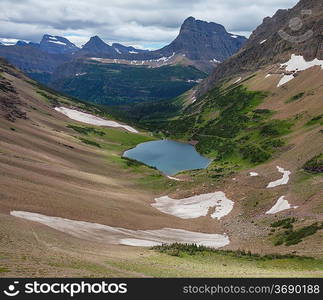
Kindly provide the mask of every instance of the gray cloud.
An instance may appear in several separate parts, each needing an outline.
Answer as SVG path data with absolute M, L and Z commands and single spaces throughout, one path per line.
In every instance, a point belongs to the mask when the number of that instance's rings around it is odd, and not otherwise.
M 216 22 L 222 24 L 231 32 L 248 34 L 259 25 L 264 17 L 271 16 L 278 8 L 289 8 L 295 5 L 299 0 L 253 0 L 252 2 L 243 0 L 187 0 L 183 1 L 175 0 L 86 0 L 21 0 L 17 1 L 7 0 L 0 0 L 0 38 L 8 38 L 23 39 L 38 42 L 44 33 L 66 36 L 78 44 L 84 44 L 90 36 L 98 35 L 108 42 L 118 41 L 141 46 L 158 47 L 168 43 L 177 36 L 180 25 L 189 15 L 203 20 Z

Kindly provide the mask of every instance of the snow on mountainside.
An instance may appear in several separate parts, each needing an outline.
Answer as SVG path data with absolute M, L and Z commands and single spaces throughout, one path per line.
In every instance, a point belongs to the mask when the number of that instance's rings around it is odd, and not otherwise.
M 280 64 L 284 63 L 290 59 L 292 54 L 294 54 L 293 61 L 308 66 L 310 61 L 320 63 L 314 59 L 323 60 L 322 41 L 323 13 L 323 2 L 320 0 L 301 0 L 296 6 L 291 9 L 278 10 L 274 16 L 265 18 L 262 24 L 255 29 L 248 40 L 240 51 L 215 69 L 211 76 L 200 85 L 197 92 L 198 97 L 202 95 L 217 83 L 223 79 L 242 74 L 249 74 L 267 65 L 277 64 L 272 73 L 282 73 L 285 71 L 280 69 Z M 291 74 L 284 74 L 290 76 L 283 79 L 281 85 L 292 78 Z M 300 56 L 304 57 L 304 61 L 300 61 Z
M 197 20 L 192 17 L 188 17 L 184 22 L 181 27 L 178 35 L 174 41 L 160 49 L 151 51 L 123 45 L 119 43 L 114 43 L 110 45 L 105 42 L 98 36 L 94 36 L 80 49 L 64 37 L 56 36 L 45 34 L 39 44 L 20 41 L 16 44 L 17 48 L 13 47 L 0 47 L 0 57 L 3 57 L 16 66 L 29 73 L 42 72 L 46 69 L 41 63 L 38 67 L 36 62 L 46 54 L 53 55 L 59 55 L 60 59 L 72 61 L 74 59 L 93 57 L 105 59 L 116 59 L 130 61 L 138 60 L 136 61 L 164 60 L 169 57 L 177 56 L 182 58 L 177 60 L 173 63 L 185 65 L 192 65 L 202 71 L 208 73 L 221 62 L 237 52 L 246 41 L 245 37 L 228 33 L 222 25 L 216 23 Z M 33 53 L 33 64 L 29 66 L 30 60 L 29 52 L 35 52 L 35 49 L 39 50 L 35 56 Z M 17 56 L 21 56 L 18 60 Z
M 55 54 L 72 54 L 79 50 L 79 48 L 67 39 L 63 37 L 57 36 L 46 35 L 48 34 L 44 35 L 41 41 L 39 46 L 41 50 L 48 53 Z

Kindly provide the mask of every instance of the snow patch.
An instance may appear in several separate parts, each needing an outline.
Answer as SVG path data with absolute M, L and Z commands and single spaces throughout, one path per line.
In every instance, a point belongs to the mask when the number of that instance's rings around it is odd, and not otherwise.
M 99 126 L 114 127 L 119 127 L 124 129 L 130 132 L 137 133 L 139 132 L 135 129 L 127 125 L 122 125 L 114 121 L 111 121 L 103 119 L 93 115 L 82 112 L 75 110 L 63 107 L 55 107 L 55 110 L 65 115 L 69 118 L 74 120 L 88 124 Z
M 118 48 L 114 48 L 114 49 L 118 54 L 122 54 L 122 53 Z
M 263 40 L 258 44 L 262 44 L 266 42 L 268 40 L 266 39 L 264 40 Z
M 155 198 L 155 202 L 151 205 L 160 211 L 180 218 L 185 219 L 197 218 L 203 216 L 207 216 L 210 208 L 215 210 L 210 216 L 214 219 L 220 219 L 225 216 L 229 214 L 233 208 L 234 202 L 227 198 L 223 192 L 213 192 L 215 193 L 204 194 L 178 200 L 165 196 L 159 198 Z
M 235 84 L 241 81 L 242 78 L 240 77 L 232 84 Z
M 48 226 L 54 229 L 71 235 L 75 237 L 92 241 L 104 242 L 111 244 L 119 244 L 135 246 L 149 247 L 166 243 L 192 243 L 208 247 L 219 248 L 227 245 L 231 242 L 226 234 L 209 234 L 189 231 L 178 229 L 166 228 L 155 230 L 133 230 L 117 227 L 113 227 L 101 224 L 73 220 L 57 217 L 53 217 L 35 213 L 20 211 L 12 211 L 9 213 L 13 216 L 40 223 Z
M 297 72 L 303 71 L 315 66 L 320 66 L 323 70 L 323 60 L 319 60 L 316 58 L 311 61 L 306 61 L 302 55 L 298 55 L 292 54 L 290 60 L 285 63 L 281 64 L 282 69 L 284 67 L 286 72 L 294 72 L 291 74 L 284 75 L 278 84 L 277 87 L 279 87 L 285 84 L 294 78 L 293 74 L 294 74 Z
M 129 51 L 130 54 L 138 54 L 138 52 L 134 51 Z
M 267 185 L 267 188 L 272 188 L 280 185 L 284 185 L 288 183 L 289 179 L 289 175 L 292 173 L 290 171 L 286 170 L 285 169 L 278 166 L 277 167 L 278 171 L 283 174 L 283 177 L 281 179 L 271 182 Z
M 266 78 L 271 77 L 271 74 L 268 74 L 264 77 Z
M 147 240 L 132 238 L 128 238 L 124 239 L 120 239 L 119 242 L 120 244 L 124 245 L 140 247 L 152 247 L 161 245 L 161 243 L 159 242 Z
M 299 207 L 297 206 L 291 206 L 287 200 L 286 201 L 285 196 L 283 196 L 279 198 L 276 203 L 271 209 L 266 212 L 266 214 L 274 214 L 279 212 L 285 210 L 293 208 L 295 209 Z
M 167 176 L 167 178 L 169 178 L 170 180 L 179 181 L 183 181 L 181 179 L 170 176 Z
M 286 65 L 286 71 L 303 71 L 308 69 L 314 66 L 321 66 L 322 70 L 323 68 L 323 60 L 318 60 L 316 57 L 314 60 L 310 61 L 306 61 L 302 55 L 298 55 L 292 54 L 291 57 L 291 59 L 285 63 L 281 64 L 281 67 L 285 67 Z
M 237 38 L 239 37 L 236 35 L 231 35 L 231 37 L 236 39 Z
M 51 40 L 47 42 L 52 43 L 53 43 L 66 46 L 66 43 L 58 41 Z
M 248 174 L 252 177 L 259 176 L 259 174 L 255 172 L 251 172 Z
M 167 62 L 168 61 L 175 56 L 175 52 L 173 52 L 173 54 L 171 56 L 167 57 L 162 57 L 158 59 L 157 59 L 154 61 L 161 62 L 159 61 Z
M 216 63 L 220 63 L 222 62 L 214 58 L 211 60 L 209 61 L 211 62 Z
M 279 82 L 277 86 L 278 87 L 279 87 L 285 84 L 293 79 L 294 79 L 294 75 L 293 74 L 291 75 L 283 75 L 283 76 Z

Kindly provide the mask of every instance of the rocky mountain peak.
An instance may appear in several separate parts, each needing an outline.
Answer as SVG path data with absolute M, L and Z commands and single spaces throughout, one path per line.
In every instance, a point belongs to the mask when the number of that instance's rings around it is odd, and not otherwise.
M 84 45 L 82 49 L 94 49 L 92 48 L 101 49 L 106 49 L 110 46 L 103 41 L 100 37 L 96 35 L 96 36 L 91 37 L 89 41 Z
M 89 41 L 84 45 L 79 54 L 82 55 L 92 56 L 103 57 L 115 57 L 116 53 L 115 49 L 103 41 L 98 35 L 91 37 Z
M 48 53 L 55 54 L 71 54 L 77 51 L 79 48 L 67 39 L 63 37 L 58 36 L 54 36 L 47 34 L 45 34 L 42 39 L 40 43 L 40 49 Z
M 190 31 L 209 32 L 214 32 L 221 33 L 225 34 L 226 32 L 225 28 L 223 25 L 212 22 L 208 22 L 200 20 L 198 20 L 191 16 L 186 19 L 183 23 L 181 27 L 180 34 L 186 31 Z
M 227 32 L 224 26 L 213 22 L 209 22 L 198 20 L 193 17 L 189 17 L 184 22 L 176 39 L 169 45 L 159 50 L 163 55 L 168 56 L 173 54 L 171 53 L 181 53 L 186 55 L 189 59 L 194 60 L 221 62 L 239 50 L 246 40 L 246 37 L 231 34 Z

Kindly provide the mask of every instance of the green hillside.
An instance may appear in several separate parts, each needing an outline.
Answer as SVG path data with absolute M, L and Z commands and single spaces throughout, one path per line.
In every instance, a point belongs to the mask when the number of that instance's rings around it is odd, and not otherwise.
M 138 66 L 115 64 L 90 63 L 82 61 L 77 61 L 64 66 L 58 69 L 51 79 L 50 86 L 71 96 L 93 102 L 98 104 L 111 105 L 117 105 L 133 103 L 138 103 L 146 101 L 155 101 L 168 99 L 176 97 L 181 94 L 190 89 L 197 84 L 195 81 L 206 77 L 206 74 L 190 66 L 183 66 L 179 65 L 173 66 L 165 66 L 157 68 L 149 68 L 145 66 Z M 39 79 L 39 75 L 35 78 L 35 74 L 31 74 L 35 79 Z M 77 77 L 76 74 L 83 74 Z

